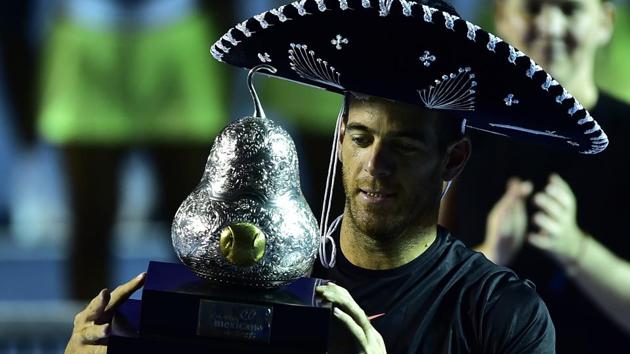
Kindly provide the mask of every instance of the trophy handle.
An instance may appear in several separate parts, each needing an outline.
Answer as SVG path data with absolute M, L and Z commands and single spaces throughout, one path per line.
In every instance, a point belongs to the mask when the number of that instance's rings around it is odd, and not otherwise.
M 256 66 L 249 71 L 248 76 L 248 85 L 253 101 L 255 109 L 254 112 L 253 117 L 262 118 L 266 118 L 265 114 L 259 99 L 256 91 L 253 85 L 253 78 L 254 74 L 261 70 L 265 70 L 271 73 L 276 73 L 277 69 L 270 65 L 266 64 L 262 64 Z

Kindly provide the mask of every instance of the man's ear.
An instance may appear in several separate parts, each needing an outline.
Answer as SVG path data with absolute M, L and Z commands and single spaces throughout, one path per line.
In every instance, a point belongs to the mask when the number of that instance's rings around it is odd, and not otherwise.
M 462 172 L 470 156 L 472 149 L 471 143 L 468 137 L 465 136 L 448 146 L 442 162 L 442 179 L 445 181 L 452 181 Z

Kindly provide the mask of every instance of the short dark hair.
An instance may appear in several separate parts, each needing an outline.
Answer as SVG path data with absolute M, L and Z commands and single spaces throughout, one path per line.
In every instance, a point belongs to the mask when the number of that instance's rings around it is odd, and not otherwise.
M 438 147 L 441 152 L 445 152 L 448 147 L 453 143 L 463 138 L 464 134 L 462 129 L 463 119 L 456 117 L 452 114 L 446 111 L 438 110 L 425 109 L 425 111 L 434 116 L 437 123 L 438 141 Z M 344 95 L 342 117 L 344 125 L 348 120 L 350 104 L 351 100 L 356 99 L 363 99 L 363 95 L 351 92 L 346 92 Z

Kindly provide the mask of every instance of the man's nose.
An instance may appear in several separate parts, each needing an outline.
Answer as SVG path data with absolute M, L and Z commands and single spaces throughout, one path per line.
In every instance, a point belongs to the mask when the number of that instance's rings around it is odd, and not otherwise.
M 374 144 L 371 149 L 369 153 L 370 155 L 366 165 L 365 169 L 371 176 L 378 177 L 383 177 L 390 176 L 394 172 L 395 168 L 395 161 L 391 151 L 387 147 L 380 144 Z
M 542 36 L 552 38 L 561 38 L 564 36 L 568 22 L 566 17 L 562 11 L 557 5 L 549 4 L 543 4 L 540 11 L 536 16 L 535 20 L 535 24 L 538 31 Z

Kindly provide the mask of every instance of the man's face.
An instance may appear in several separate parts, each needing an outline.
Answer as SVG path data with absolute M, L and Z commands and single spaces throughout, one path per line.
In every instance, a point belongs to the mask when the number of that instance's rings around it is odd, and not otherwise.
M 592 65 L 597 49 L 607 42 L 611 31 L 611 14 L 607 12 L 608 6 L 602 4 L 601 0 L 497 0 L 496 22 L 498 31 L 501 36 L 516 47 L 523 51 L 539 63 L 561 82 L 566 83 L 582 65 Z
M 343 181 L 346 197 L 346 209 L 353 225 L 360 231 L 376 239 L 386 239 L 395 237 L 410 227 L 427 226 L 434 224 L 438 209 L 441 186 L 441 170 L 442 154 L 439 152 L 435 121 L 435 115 L 430 115 L 416 107 L 372 97 L 367 100 L 351 99 L 348 118 L 341 140 L 341 155 L 343 166 Z

